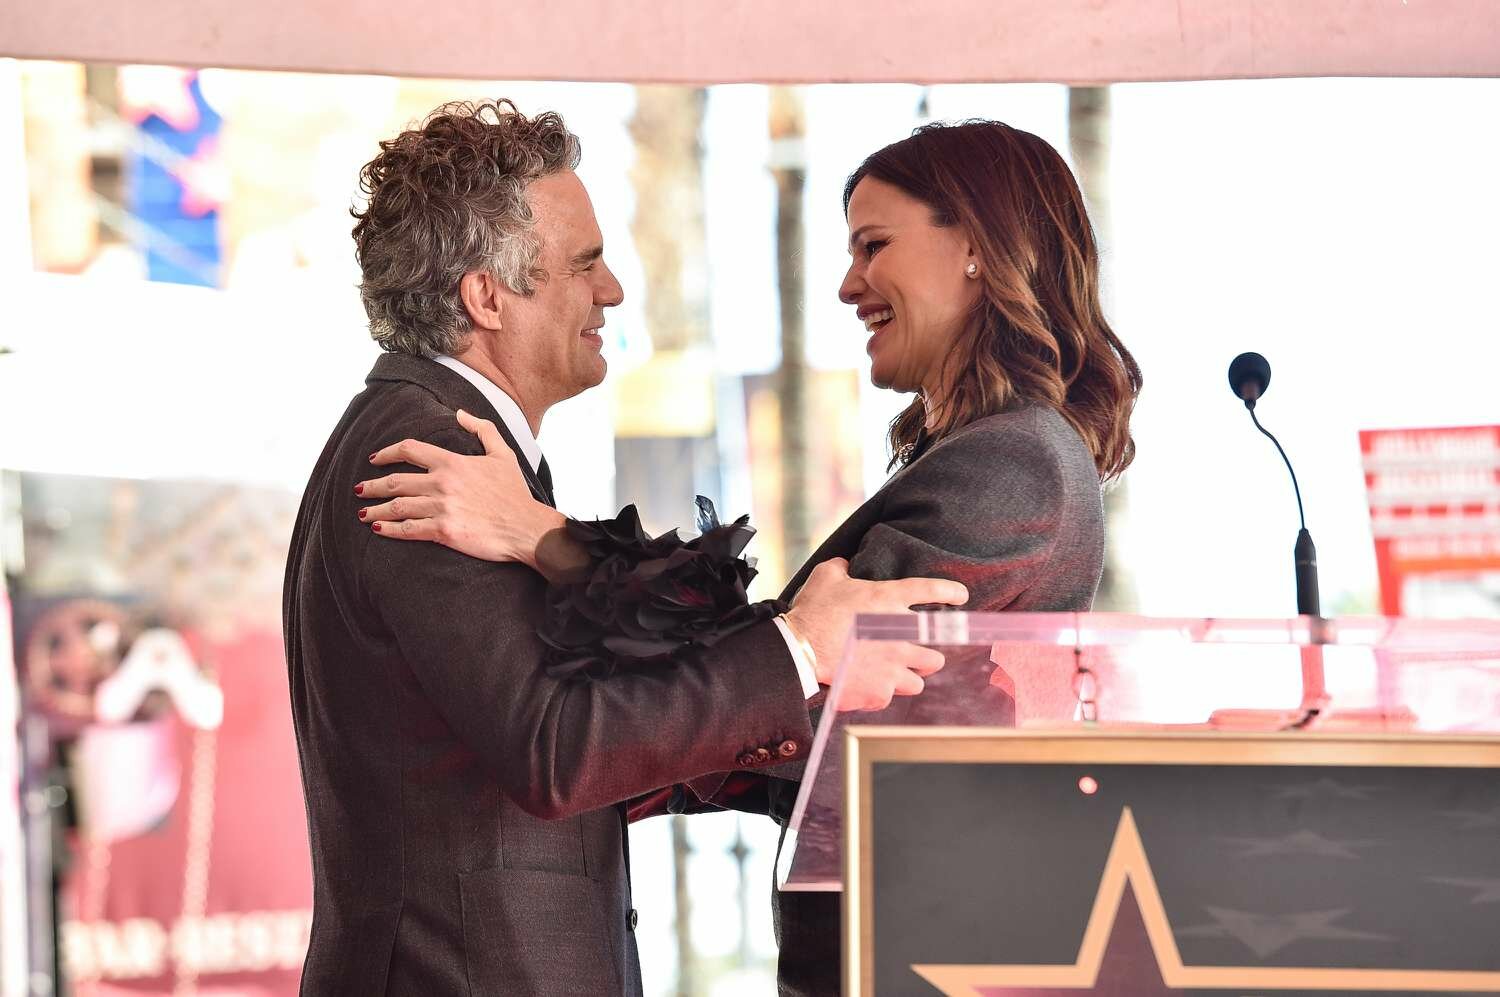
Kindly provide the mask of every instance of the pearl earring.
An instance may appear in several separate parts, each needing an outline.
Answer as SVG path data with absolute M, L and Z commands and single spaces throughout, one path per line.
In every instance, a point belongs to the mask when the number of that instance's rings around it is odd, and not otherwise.
M 977 263 L 971 262 L 966 265 L 965 272 L 966 276 L 970 279 L 976 279 L 978 272 L 978 268 Z

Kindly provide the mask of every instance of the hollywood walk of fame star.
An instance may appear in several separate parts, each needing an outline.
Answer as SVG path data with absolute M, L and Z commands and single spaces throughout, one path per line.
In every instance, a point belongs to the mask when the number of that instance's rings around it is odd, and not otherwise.
M 1180 937 L 1235 938 L 1247 946 L 1257 957 L 1264 959 L 1294 942 L 1312 940 L 1342 940 L 1391 941 L 1390 936 L 1344 928 L 1332 923 L 1348 914 L 1350 909 L 1268 915 L 1209 906 L 1205 908 L 1216 923 L 1176 929 L 1175 934 Z
M 1323 857 L 1357 859 L 1361 857 L 1354 849 L 1373 846 L 1383 843 L 1377 840 L 1339 840 L 1326 838 L 1314 832 L 1303 830 L 1278 838 L 1225 837 L 1220 840 L 1244 849 L 1239 856 L 1248 858 L 1284 855 L 1307 855 Z
M 1142 913 L 1133 891 L 1127 888 L 1116 914 L 1108 942 L 1099 965 L 1095 984 L 1089 992 L 1097 997 L 1163 997 L 1180 992 L 1165 983 L 1156 954 L 1152 949 Z M 975 990 L 983 997 L 1060 997 L 1079 994 L 1078 988 L 1030 987 L 996 987 L 976 986 Z
M 1429 882 L 1474 889 L 1478 891 L 1475 897 L 1468 902 L 1472 905 L 1495 903 L 1500 903 L 1500 879 L 1467 878 L 1449 877 L 1426 877 Z
M 1304 941 L 1394 942 L 1398 939 L 1337 924 L 1351 909 L 1268 914 L 1205 906 L 1215 923 L 1172 929 L 1130 808 L 1123 811 L 1074 963 L 1068 964 L 912 964 L 911 969 L 947 997 L 1060 997 L 1065 992 L 1130 997 L 1206 989 L 1242 994 L 1292 990 L 1373 993 L 1398 989 L 1410 992 L 1500 992 L 1500 973 L 1426 969 L 1354 967 L 1322 964 L 1295 966 L 1185 964 L 1176 936 L 1235 939 L 1262 960 L 1285 947 Z M 1298 954 L 1316 957 L 1317 946 L 1298 948 Z M 1387 952 L 1387 946 L 1370 953 Z

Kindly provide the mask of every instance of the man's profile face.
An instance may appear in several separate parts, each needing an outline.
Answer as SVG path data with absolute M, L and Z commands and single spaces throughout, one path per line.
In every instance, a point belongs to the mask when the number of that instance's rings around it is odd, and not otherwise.
M 604 308 L 620 304 L 624 290 L 603 260 L 603 240 L 588 193 L 574 171 L 565 171 L 533 182 L 526 192 L 536 221 L 533 231 L 541 245 L 538 266 L 545 272 L 531 297 L 507 294 L 502 335 L 508 337 L 530 383 L 521 387 L 531 397 L 547 405 L 566 399 L 602 382 L 607 364 L 601 354 Z

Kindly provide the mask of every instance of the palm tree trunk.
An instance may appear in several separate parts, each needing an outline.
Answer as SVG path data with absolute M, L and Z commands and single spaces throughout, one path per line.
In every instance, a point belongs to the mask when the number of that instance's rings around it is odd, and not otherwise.
M 771 167 L 777 190 L 776 256 L 780 315 L 781 362 L 777 383 L 780 423 L 783 565 L 790 574 L 810 552 L 811 511 L 807 502 L 809 466 L 808 442 L 806 437 L 809 384 L 809 373 L 805 358 L 803 247 L 804 237 L 802 204 L 806 173 L 803 141 L 805 130 L 802 94 L 796 87 L 771 87 L 769 123 L 772 142 Z
M 657 364 L 707 341 L 708 319 L 701 133 L 706 97 L 705 90 L 675 86 L 637 86 L 635 111 L 629 126 L 637 155 L 631 173 L 636 205 L 630 229 L 646 280 L 644 310 Z M 699 440 L 679 438 L 617 439 L 617 489 L 637 504 L 644 520 L 656 531 L 681 523 L 695 485 L 708 469 L 697 466 L 709 450 Z M 673 882 L 677 997 L 695 997 L 699 993 L 697 956 L 692 935 L 692 888 L 689 875 L 690 845 L 685 817 L 675 816 L 670 819 Z M 630 468 L 637 468 L 636 477 L 627 477 Z
M 1069 88 L 1068 112 L 1070 152 L 1089 210 L 1101 256 L 1101 272 L 1110 265 L 1112 244 L 1111 206 L 1109 194 L 1110 92 L 1108 86 L 1077 86 Z M 1104 568 L 1095 604 L 1099 611 L 1130 612 L 1137 607 L 1136 594 L 1121 559 L 1119 539 L 1126 513 L 1127 491 L 1123 481 L 1116 481 L 1105 494 L 1106 535 L 1107 539 Z

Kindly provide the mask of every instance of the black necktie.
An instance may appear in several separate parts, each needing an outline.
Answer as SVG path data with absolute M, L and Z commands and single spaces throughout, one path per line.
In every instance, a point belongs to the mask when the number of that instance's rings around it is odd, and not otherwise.
M 546 459 L 542 456 L 536 470 L 537 476 L 544 488 L 546 500 L 549 505 L 555 506 L 554 488 L 552 476 Z

